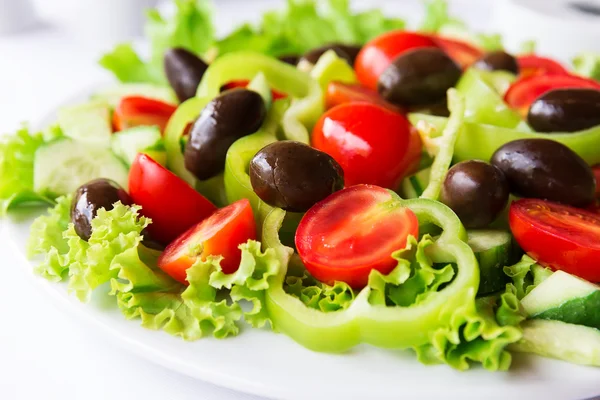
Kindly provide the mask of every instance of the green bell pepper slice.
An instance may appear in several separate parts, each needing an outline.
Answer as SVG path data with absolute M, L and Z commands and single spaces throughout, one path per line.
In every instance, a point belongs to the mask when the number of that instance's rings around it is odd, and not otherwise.
M 433 223 L 441 227 L 443 231 L 439 239 L 428 248 L 428 255 L 434 263 L 454 263 L 458 270 L 453 281 L 440 291 L 432 293 L 425 299 L 408 307 L 393 307 L 372 305 L 369 299 L 372 289 L 368 286 L 361 290 L 347 309 L 326 313 L 308 307 L 297 298 L 285 292 L 283 285 L 289 263 L 296 257 L 291 250 L 281 245 L 277 232 L 285 213 L 275 208 L 266 218 L 263 229 L 263 247 L 276 249 L 282 266 L 278 274 L 273 277 L 265 296 L 265 303 L 274 328 L 284 333 L 309 349 L 326 352 L 340 352 L 345 351 L 360 343 L 367 343 L 384 348 L 405 348 L 422 346 L 429 342 L 429 334 L 448 324 L 456 310 L 473 307 L 479 281 L 479 270 L 474 254 L 466 243 L 466 231 L 454 213 L 445 205 L 429 199 L 402 200 L 395 196 L 391 201 L 391 206 L 408 207 L 417 215 L 420 225 Z
M 554 133 L 550 134 L 522 131 L 489 125 L 470 122 L 464 122 L 454 149 L 454 161 L 460 161 L 476 159 L 489 161 L 495 151 L 503 145 L 514 140 L 529 138 L 543 138 L 557 141 L 569 147 L 585 160 L 590 165 L 600 164 L 600 153 L 597 149 L 600 145 L 600 126 L 573 133 Z M 433 126 L 440 135 L 448 122 L 447 118 L 415 113 L 409 115 L 409 120 L 415 125 L 420 121 L 425 121 Z
M 493 79 L 484 71 L 480 71 L 474 68 L 469 68 L 463 75 L 456 86 L 457 91 L 465 97 L 466 103 L 465 120 L 470 122 L 493 125 L 508 128 L 514 128 L 518 126 L 522 120 L 519 114 L 514 111 L 507 105 L 494 87 L 495 85 Z

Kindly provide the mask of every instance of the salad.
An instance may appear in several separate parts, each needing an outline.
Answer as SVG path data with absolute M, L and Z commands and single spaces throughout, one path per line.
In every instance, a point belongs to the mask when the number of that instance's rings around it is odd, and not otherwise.
M 55 123 L 36 133 L 26 126 L 0 143 L 0 208 L 3 215 L 32 204 L 50 205 L 48 212 L 33 221 L 27 253 L 38 262 L 35 271 L 48 280 L 64 283 L 84 303 L 96 292 L 112 296 L 126 318 L 141 320 L 141 325 L 192 341 L 208 335 L 221 339 L 239 334 L 241 324 L 274 330 L 317 352 L 342 352 L 364 342 L 381 348 L 411 348 L 423 364 L 443 363 L 462 371 L 477 363 L 492 371 L 509 369 L 513 352 L 526 352 L 600 367 L 600 166 L 600 95 L 600 55 L 584 54 L 574 60 L 572 69 L 536 53 L 531 42 L 518 54 L 504 51 L 501 36 L 471 33 L 462 22 L 450 16 L 442 0 L 428 1 L 424 21 L 415 30 L 377 10 L 353 13 L 346 0 L 288 0 L 286 10 L 265 13 L 259 25 L 243 25 L 224 38 L 216 38 L 208 0 L 175 0 L 175 13 L 167 18 L 154 9 L 148 12 L 147 33 L 152 48 L 148 59 L 141 58 L 130 44 L 120 44 L 100 61 L 121 83 L 97 92 L 85 103 L 61 108 Z

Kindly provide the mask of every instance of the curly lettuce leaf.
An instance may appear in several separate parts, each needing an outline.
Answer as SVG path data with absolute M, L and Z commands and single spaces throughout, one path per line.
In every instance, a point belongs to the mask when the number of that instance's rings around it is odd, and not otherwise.
M 594 53 L 588 52 L 577 56 L 573 59 L 573 63 L 576 73 L 581 75 L 595 80 L 600 81 L 600 53 Z
M 540 265 L 533 259 L 525 254 L 519 262 L 511 266 L 504 266 L 504 273 L 512 279 L 515 289 L 515 294 L 519 300 L 526 296 L 530 292 L 538 285 L 552 274 L 551 270 Z
M 284 290 L 288 293 L 298 298 L 308 307 L 319 310 L 323 312 L 332 312 L 347 308 L 355 298 L 355 294 L 350 286 L 343 282 L 335 282 L 333 286 L 327 285 L 314 279 L 305 270 L 302 276 L 287 276 L 285 281 Z

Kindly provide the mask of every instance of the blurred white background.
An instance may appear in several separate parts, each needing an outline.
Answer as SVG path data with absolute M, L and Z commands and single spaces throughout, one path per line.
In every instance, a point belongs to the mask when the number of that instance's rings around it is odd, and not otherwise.
M 3 305 L 0 335 L 0 399 L 12 400 L 44 398 L 69 400 L 138 399 L 154 400 L 177 399 L 229 399 L 246 400 L 255 398 L 183 377 L 128 354 L 105 337 L 95 333 L 90 327 L 48 304 L 44 294 L 35 291 L 29 272 L 20 266 L 4 237 L 0 242 L 0 264 L 2 271 L 0 282 L 0 298 Z M 138 8 L 153 4 L 158 0 L 31 0 L 37 8 L 37 26 L 8 35 L 0 35 L 0 133 L 13 131 L 24 121 L 38 121 L 57 105 L 85 88 L 112 79 L 97 64 L 98 57 L 117 39 L 133 35 L 140 30 L 141 14 Z M 255 18 L 267 8 L 282 5 L 284 0 L 217 0 L 219 30 L 223 33 L 239 22 Z M 493 1 L 475 0 L 451 0 L 451 10 L 480 30 L 490 28 Z M 416 0 L 374 1 L 354 1 L 354 5 L 361 8 L 383 6 L 387 12 L 416 20 L 422 16 L 422 5 Z M 26 0 L 0 0 L 0 12 L 6 21 L 10 7 Z M 16 17 L 30 28 L 30 14 Z

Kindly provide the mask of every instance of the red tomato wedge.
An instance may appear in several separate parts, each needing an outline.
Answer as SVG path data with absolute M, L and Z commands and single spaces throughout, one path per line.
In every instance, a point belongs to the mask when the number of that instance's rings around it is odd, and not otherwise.
M 222 256 L 221 266 L 224 272 L 228 274 L 237 271 L 241 258 L 241 251 L 238 246 L 256 238 L 256 225 L 251 206 L 247 199 L 242 199 L 224 208 L 217 210 L 210 216 L 188 230 L 169 244 L 158 260 L 158 266 L 165 272 L 179 282 L 186 283 L 187 271 L 198 259 L 206 260 L 208 256 Z
M 397 188 L 406 175 L 411 173 L 420 161 L 422 146 L 419 136 L 405 116 L 374 104 L 361 102 L 363 103 L 347 103 L 333 108 L 325 113 L 315 125 L 312 135 L 312 143 L 314 147 L 331 155 L 343 168 L 346 186 L 358 184 L 371 184 L 393 189 Z
M 163 244 L 169 243 L 191 227 L 211 215 L 217 209 L 214 205 L 180 178 L 144 154 L 138 154 L 131 167 L 129 175 L 129 187 L 130 195 L 134 203 L 142 207 L 141 214 L 152 219 L 152 224 L 149 225 L 148 230 L 152 238 Z
M 375 91 L 359 84 L 347 84 L 339 82 L 330 82 L 328 85 L 326 95 L 326 108 L 329 109 L 342 104 L 360 102 L 366 102 L 379 105 L 392 111 L 401 113 L 405 112 L 401 108 L 386 101 Z
M 152 99 L 142 97 L 133 96 L 129 97 L 124 97 L 114 111 L 113 116 L 113 125 L 116 132 L 138 126 L 158 126 L 163 133 L 169 120 L 176 110 L 177 106 Z
M 558 270 L 562 270 L 593 282 L 600 282 L 600 214 L 538 199 L 522 199 L 511 204 L 509 214 L 509 221 L 512 232 L 516 240 L 526 253 L 543 265 Z
M 535 75 L 529 77 L 521 78 L 512 84 L 506 93 L 504 99 L 507 104 L 522 115 L 526 116 L 530 106 L 538 97 L 554 89 L 569 88 L 583 88 L 600 89 L 600 82 L 585 78 L 572 75 Z
M 569 72 L 559 63 L 549 58 L 542 57 L 532 54 L 517 56 L 519 68 L 519 77 L 523 78 L 536 75 L 542 75 L 546 74 L 553 75 L 569 75 Z
M 468 43 L 454 39 L 442 37 L 433 37 L 433 39 L 439 47 L 443 50 L 459 65 L 464 69 L 468 67 L 483 56 L 483 51 L 480 49 Z
M 295 236 L 295 241 L 298 253 L 311 275 L 318 280 L 330 284 L 336 281 L 346 282 L 352 287 L 358 289 L 366 285 L 371 271 L 377 270 L 384 274 L 390 273 L 398 263 L 390 256 L 393 252 L 405 247 L 409 236 L 418 237 L 418 221 L 416 216 L 410 209 L 393 205 L 393 196 L 389 191 L 380 187 L 368 185 L 357 185 L 335 193 L 311 208 L 302 219 Z
M 250 82 L 249 80 L 236 80 L 228 83 L 222 86 L 221 91 L 238 88 L 246 88 Z M 287 97 L 287 95 L 285 94 L 272 89 L 271 91 L 273 99 L 274 100 L 282 99 Z
M 437 47 L 436 42 L 430 37 L 426 35 L 418 33 L 405 31 L 392 31 L 377 37 L 365 45 L 359 53 L 355 62 L 355 71 L 360 82 L 365 86 L 373 90 L 377 90 L 377 85 L 379 77 L 395 58 L 405 51 L 416 48 L 427 47 Z

